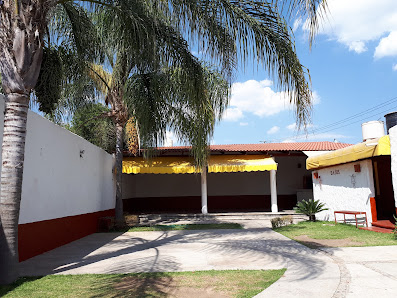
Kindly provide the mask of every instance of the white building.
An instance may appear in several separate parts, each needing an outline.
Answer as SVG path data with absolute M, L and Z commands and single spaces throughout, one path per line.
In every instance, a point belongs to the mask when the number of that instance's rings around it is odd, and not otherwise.
M 317 215 L 317 219 L 334 220 L 334 211 L 355 211 L 366 212 L 367 218 L 369 225 L 382 226 L 382 222 L 391 220 L 396 213 L 392 181 L 390 147 L 390 139 L 388 135 L 382 137 L 368 140 L 362 143 L 321 155 L 315 156 L 307 159 L 307 169 L 313 172 L 313 192 L 315 200 L 319 200 L 326 205 L 329 210 L 321 212 Z M 338 219 L 343 219 L 343 215 L 337 215 Z

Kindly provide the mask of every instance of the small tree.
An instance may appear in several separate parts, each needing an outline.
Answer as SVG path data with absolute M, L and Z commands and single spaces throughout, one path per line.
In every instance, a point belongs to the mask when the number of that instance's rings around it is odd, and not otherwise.
M 328 208 L 325 208 L 325 204 L 324 203 L 320 203 L 320 202 L 321 201 L 312 199 L 308 201 L 304 200 L 303 200 L 297 203 L 297 205 L 294 209 L 298 212 L 302 213 L 308 216 L 310 221 L 316 221 L 316 219 L 315 214 L 322 211 L 328 210 Z
M 100 103 L 88 103 L 88 104 L 75 112 L 72 119 L 70 131 L 71 131 L 84 138 L 95 145 L 102 148 L 109 153 L 114 152 L 115 146 L 115 128 L 113 122 L 108 118 L 100 117 L 105 113 L 109 112 L 109 109 Z

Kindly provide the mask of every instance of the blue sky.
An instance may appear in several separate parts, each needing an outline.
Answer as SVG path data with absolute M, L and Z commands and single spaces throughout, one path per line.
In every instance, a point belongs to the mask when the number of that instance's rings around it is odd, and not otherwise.
M 323 22 L 312 49 L 309 49 L 307 33 L 304 29 L 304 21 L 294 23 L 296 48 L 302 64 L 310 70 L 315 99 L 312 121 L 308 135 L 297 137 L 303 133 L 294 129 L 295 120 L 293 110 L 285 101 L 282 94 L 275 88 L 266 71 L 246 72 L 239 71 L 232 88 L 231 105 L 224 118 L 216 127 L 212 143 L 221 144 L 296 141 L 331 141 L 335 139 L 341 142 L 356 143 L 361 141 L 361 123 L 372 120 L 384 120 L 383 115 L 392 111 L 397 111 L 397 6 L 394 0 L 328 0 L 329 9 L 328 20 Z M 327 126 L 366 110 L 366 114 L 350 119 L 333 126 Z M 376 109 L 371 108 L 384 104 Z
M 243 72 L 241 67 L 237 74 L 236 79 L 232 87 L 230 106 L 222 121 L 216 125 L 212 144 L 229 144 L 296 141 L 335 141 L 350 143 L 357 143 L 361 141 L 361 123 L 372 120 L 384 120 L 383 115 L 392 111 L 397 111 L 397 9 L 396 0 L 327 0 L 329 10 L 328 19 L 324 20 L 311 50 L 308 43 L 307 32 L 304 28 L 304 20 L 296 20 L 290 25 L 294 29 L 296 49 L 301 63 L 310 70 L 314 100 L 312 122 L 309 126 L 307 135 L 303 132 L 296 131 L 293 108 L 287 102 L 285 96 L 277 89 L 265 70 Z M 169 140 L 173 140 L 173 145 L 179 145 L 173 133 L 169 133 L 165 145 L 170 145 Z M 253 67 L 249 65 L 245 68 L 249 71 Z M 351 117 L 363 112 L 365 113 L 352 118 Z

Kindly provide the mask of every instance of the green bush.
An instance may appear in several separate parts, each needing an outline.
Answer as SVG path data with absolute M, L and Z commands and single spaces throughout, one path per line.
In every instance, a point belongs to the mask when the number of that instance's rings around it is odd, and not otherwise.
M 397 240 L 397 218 L 394 214 L 393 216 L 395 221 L 395 229 L 393 231 L 395 237 Z
M 288 216 L 278 217 L 271 219 L 271 224 L 273 229 L 276 228 L 288 225 L 293 223 L 293 219 L 291 215 L 286 215 Z
M 312 199 L 308 201 L 304 200 L 300 202 L 298 202 L 296 207 L 294 208 L 297 212 L 302 213 L 308 216 L 310 221 L 316 221 L 316 219 L 315 214 L 322 211 L 328 210 L 328 208 L 325 208 L 325 204 L 324 203 L 320 203 L 320 202 L 321 201 Z

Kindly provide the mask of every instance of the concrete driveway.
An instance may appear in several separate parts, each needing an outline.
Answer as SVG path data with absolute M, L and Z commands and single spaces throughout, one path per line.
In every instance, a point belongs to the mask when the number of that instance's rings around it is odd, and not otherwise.
M 310 249 L 267 228 L 262 229 L 186 231 L 115 233 L 97 233 L 71 243 L 23 262 L 20 265 L 22 275 L 72 274 L 95 273 L 114 273 L 180 271 L 238 269 L 277 269 L 284 268 L 288 269 L 283 279 L 287 281 L 290 288 L 300 288 L 300 297 L 332 297 L 340 282 L 339 266 L 328 256 L 320 252 Z
M 321 251 L 310 249 L 267 228 L 259 229 L 190 231 L 144 232 L 123 233 L 97 233 L 33 258 L 21 263 L 21 275 L 27 276 L 34 275 L 63 274 L 106 273 L 154 272 L 237 269 L 273 269 L 288 268 L 283 277 L 259 295 L 259 297 L 368 297 L 367 293 L 381 293 L 383 297 L 392 297 L 390 293 L 397 293 L 396 283 L 397 247 L 383 247 L 383 267 L 379 265 L 379 260 L 373 263 L 373 253 L 377 252 L 376 248 L 338 248 Z M 371 269 L 371 274 L 364 273 Z M 371 287 L 368 292 L 364 289 Z

